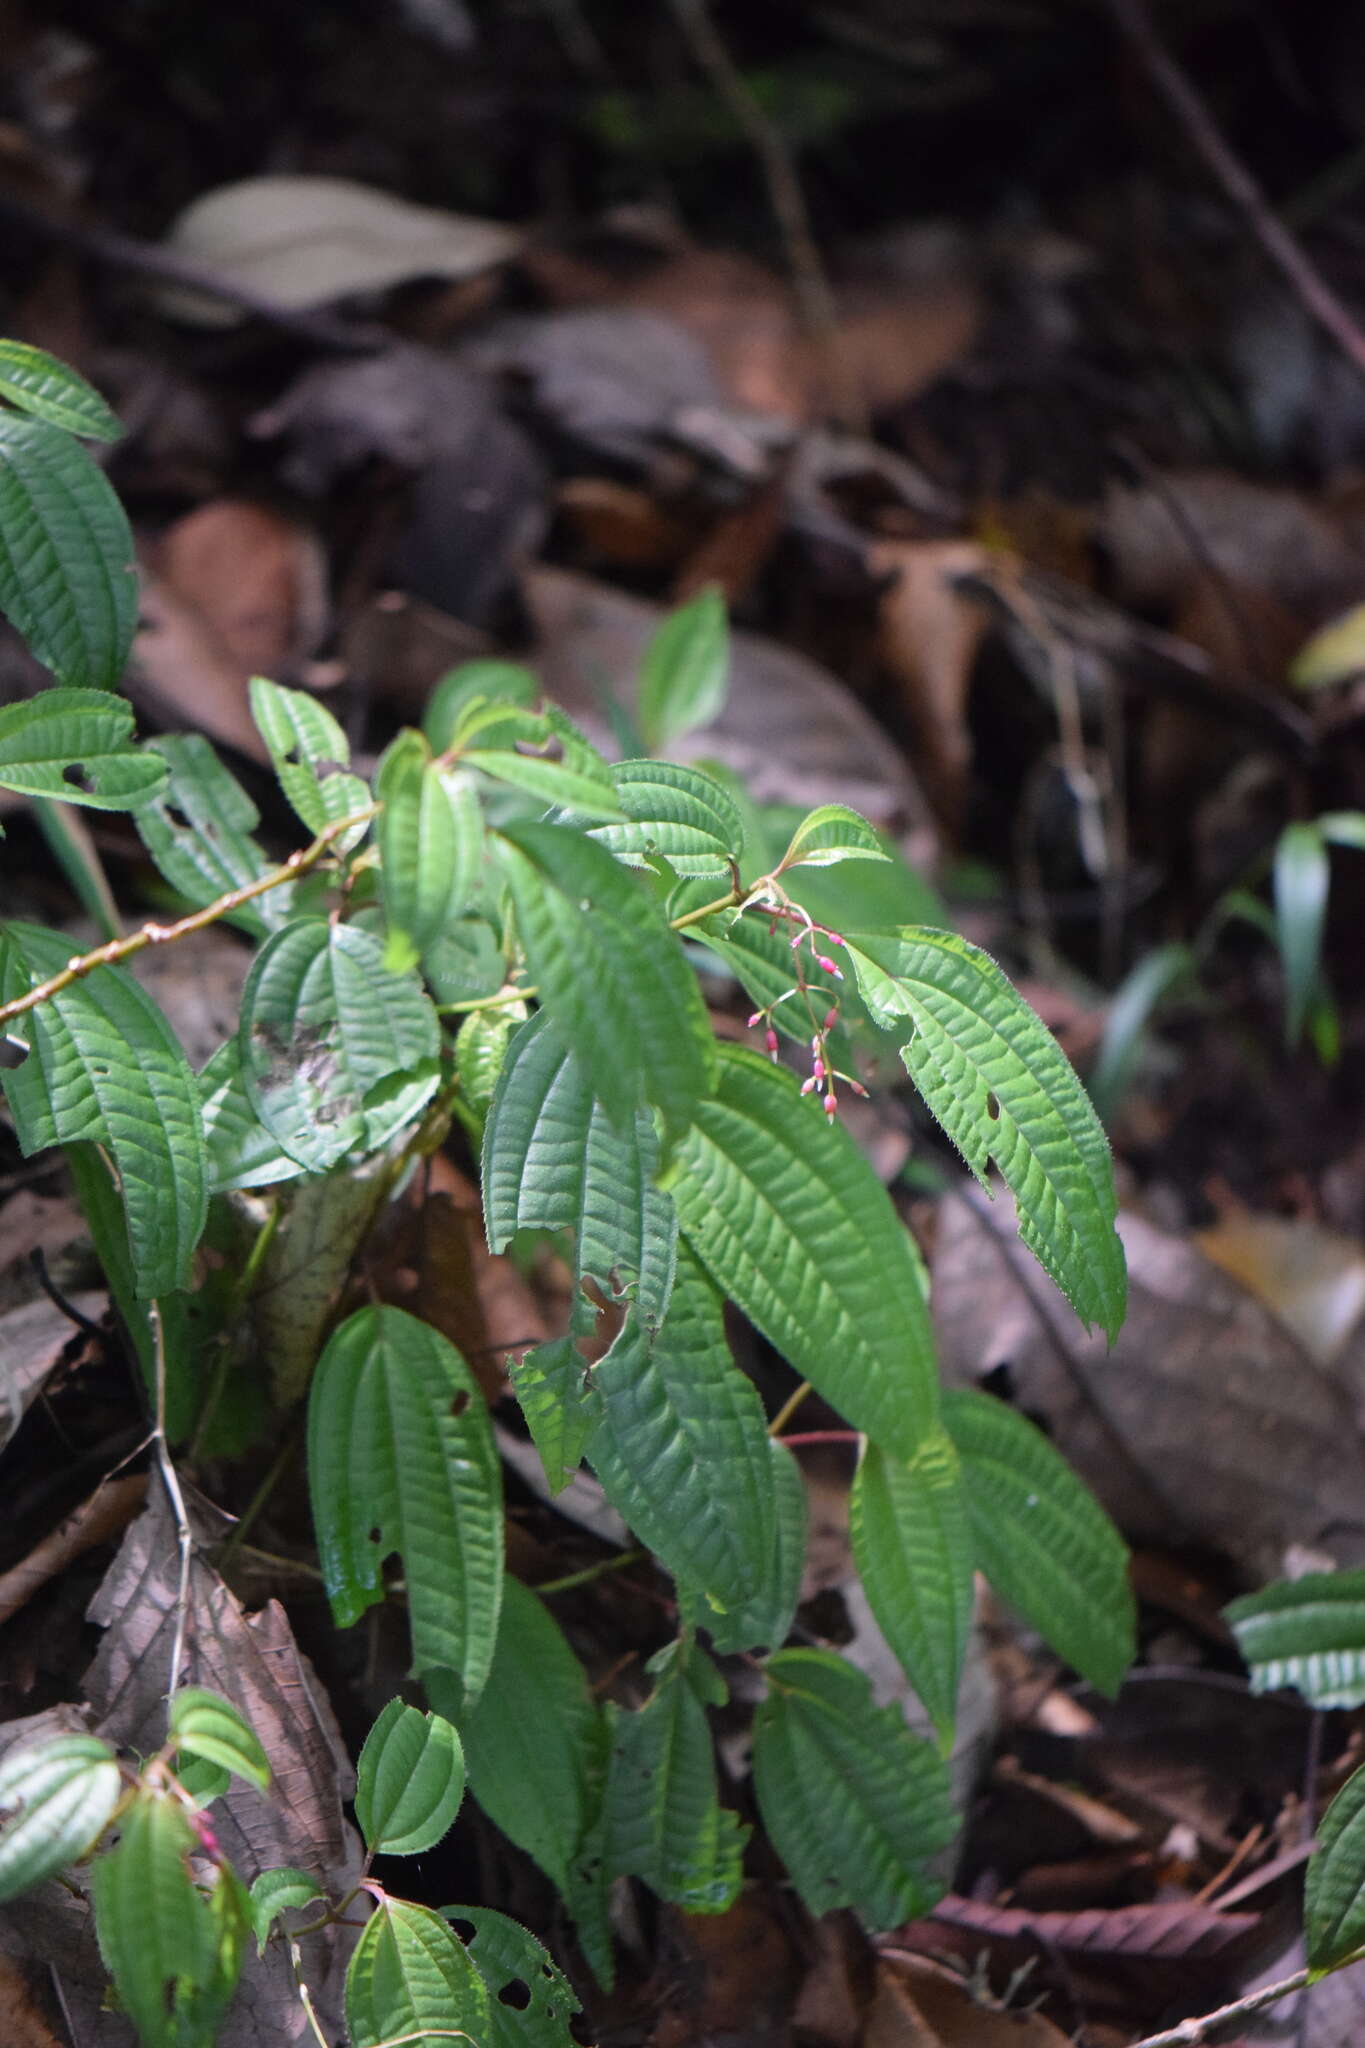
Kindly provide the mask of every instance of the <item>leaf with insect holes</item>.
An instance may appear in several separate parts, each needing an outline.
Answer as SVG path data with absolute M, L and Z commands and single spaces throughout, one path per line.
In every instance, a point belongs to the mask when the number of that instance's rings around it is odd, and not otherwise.
M 124 511 L 104 475 L 66 432 L 45 420 L 0 411 L 0 607 L 34 654 L 63 683 L 74 687 L 113 688 L 124 670 L 136 623 L 137 592 L 132 535 Z
M 439 1078 L 440 1031 L 434 1007 L 415 975 L 388 972 L 380 940 L 362 927 L 301 918 L 271 935 L 255 958 L 243 991 L 238 1035 L 245 1089 L 253 1111 L 283 1151 L 311 1173 L 322 1173 L 354 1149 L 376 1152 L 404 1125 L 413 1121 L 434 1092 Z
M 171 1698 L 169 1732 L 183 1754 L 204 1759 L 266 1791 L 272 1776 L 262 1744 L 234 1705 L 220 1696 L 201 1687 L 184 1687 Z
M 404 972 L 413 967 L 467 905 L 472 892 L 483 845 L 483 820 L 476 794 L 467 779 L 442 771 L 433 760 L 426 739 L 416 731 L 401 732 L 380 761 L 375 788 L 383 807 L 376 827 L 381 861 L 381 884 L 387 928 L 384 963 L 389 972 Z
M 957 1451 L 942 1428 L 929 1433 L 909 1460 L 895 1459 L 869 1444 L 860 1461 L 850 1500 L 850 1532 L 854 1557 L 872 1612 L 941 1738 L 950 1743 L 956 1710 L 958 1687 L 972 1616 L 973 1571 L 968 1516 Z
M 635 1713 L 608 1709 L 613 1740 L 605 1803 L 605 1855 L 608 1874 L 639 1876 L 661 1897 L 693 1913 L 723 1913 L 734 1903 L 741 1882 L 741 1859 L 748 1830 L 717 1800 L 714 1747 L 704 1708 L 724 1704 L 728 1693 L 712 1661 L 697 1647 L 682 1641 L 667 1646 L 645 1667 L 657 1679 L 654 1693 Z
M 283 792 L 300 819 L 315 834 L 367 807 L 371 793 L 364 780 L 349 772 L 350 748 L 346 735 L 331 713 L 315 698 L 303 691 L 284 688 L 264 678 L 254 676 L 249 684 L 252 716 L 265 742 Z M 338 837 L 334 844 L 341 853 L 353 849 L 368 828 L 362 822 Z
M 659 906 L 606 850 L 571 828 L 547 824 L 507 825 L 498 836 L 530 971 L 542 1000 L 583 1062 L 594 1095 L 618 1125 L 645 1103 L 659 1108 L 670 1135 L 684 1130 L 713 1073 L 714 1040 L 696 979 Z
M 103 965 L 38 1006 L 24 1022 L 36 1056 L 2 1077 L 25 1155 L 54 1144 L 92 1141 L 109 1147 L 119 1174 L 136 1292 L 145 1299 L 188 1285 L 191 1259 L 204 1227 L 207 1213 L 207 1166 L 198 1091 L 182 1049 L 157 1004 L 122 968 Z M 61 972 L 71 957 L 70 940 L 60 934 L 17 922 L 9 924 L 0 947 L 0 999 L 9 1000 Z
M 592 826 L 589 835 L 626 865 L 645 866 L 651 856 L 663 857 L 678 876 L 727 876 L 732 859 L 737 859 L 745 844 L 743 826 L 737 806 L 719 783 L 700 769 L 646 759 L 622 761 L 611 766 L 611 777 L 627 822 Z
M 585 1449 L 609 1499 L 702 1613 L 724 1615 L 758 1596 L 774 1560 L 776 1529 L 773 1466 L 761 1403 L 752 1382 L 737 1369 L 726 1341 L 722 1298 L 693 1257 L 683 1249 L 663 1329 L 652 1342 L 643 1328 L 630 1328 L 593 1370 L 596 1417 Z
M 37 1744 L 15 1744 L 0 1762 L 0 1903 L 16 1897 L 83 1858 L 105 1828 L 121 1795 L 122 1783 L 117 1760 L 110 1745 L 92 1736 L 66 1733 Z
M 198 1847 L 196 1833 L 184 1809 L 166 1797 L 142 1793 L 123 1815 L 119 1840 L 94 1866 L 91 1885 L 100 1949 L 123 2007 L 146 2048 L 212 2048 L 218 2027 L 235 1989 L 252 1920 L 249 1898 L 233 1871 L 219 1864 L 212 1892 L 205 1896 L 192 1880 L 186 1857 Z
M 356 1816 L 370 1854 L 417 1854 L 435 1846 L 453 1825 L 463 1797 L 465 1778 L 464 1756 L 457 1729 L 437 1713 L 424 1713 L 395 1697 L 382 1710 L 366 1738 L 357 1765 Z
M 0 786 L 23 794 L 111 810 L 138 810 L 165 788 L 166 765 L 134 743 L 132 706 L 105 690 L 53 687 L 27 699 L 0 707 Z
M 653 635 L 643 657 L 636 715 L 645 745 L 654 753 L 715 718 L 724 704 L 728 683 L 730 652 L 724 601 L 718 589 L 708 587 L 668 616 Z
M 305 1169 L 283 1152 L 257 1116 L 247 1093 L 238 1039 L 233 1038 L 216 1050 L 197 1076 L 204 1130 L 210 1195 L 272 1185 L 298 1178 Z
M 745 1048 L 720 1048 L 718 1088 L 698 1106 L 695 1123 L 680 1145 L 668 1181 L 685 1239 L 722 1292 L 731 1297 L 775 1347 L 853 1424 L 898 1457 L 910 1458 L 937 1423 L 938 1382 L 923 1272 L 914 1245 L 871 1167 L 841 1124 L 827 1120 L 815 1102 L 802 1098 L 796 1077 Z
M 826 867 L 850 860 L 886 861 L 888 857 L 875 828 L 860 814 L 843 804 L 825 804 L 809 812 L 796 828 L 778 866 L 777 873 L 798 866 Z
M 569 1981 L 555 1965 L 544 1947 L 527 1929 L 500 1912 L 481 1907 L 452 1906 L 441 1909 L 442 1917 L 453 1923 L 460 1935 L 467 1925 L 472 1931 L 465 1939 L 468 1951 L 490 1994 L 488 2030 L 482 2048 L 576 2048 L 568 2023 L 579 2012 L 579 2002 Z
M 354 1312 L 330 1337 L 315 1370 L 308 1405 L 308 1476 L 324 1580 L 337 1626 L 348 1627 L 383 1596 L 382 1564 L 396 1550 L 404 1560 L 414 1668 L 417 1673 L 445 1672 L 469 1702 L 476 1698 L 489 1672 L 496 1638 L 502 1590 L 503 1532 L 500 1471 L 486 1406 L 460 1353 L 431 1326 L 397 1308 L 379 1307 Z
M 459 761 L 545 801 L 593 818 L 622 818 L 625 814 L 606 760 L 562 711 L 551 705 L 537 713 L 501 705 L 485 707 L 491 726 L 483 737 L 496 739 L 497 745 L 460 746 Z
M 769 1693 L 755 1715 L 753 1746 L 754 1787 L 764 1826 L 805 1904 L 815 1916 L 850 1905 L 871 1931 L 886 1930 L 926 1912 L 943 1890 L 927 1865 L 952 1840 L 957 1824 L 946 1766 L 929 1744 L 911 1734 L 898 1706 L 875 1707 L 866 1675 L 829 1651 L 787 1650 L 767 1661 Z
M 74 436 L 112 443 L 122 438 L 125 429 L 97 391 L 73 369 L 41 349 L 13 339 L 0 339 L 0 396 L 24 412 Z
M 898 933 L 851 936 L 846 943 L 864 1000 L 877 1023 L 890 1030 L 913 1030 L 900 1054 L 925 1101 L 984 1188 L 993 1160 L 1015 1197 L 1020 1236 L 1087 1325 L 1097 1322 L 1112 1341 L 1124 1319 L 1127 1269 L 1115 1226 L 1116 1200 L 1109 1148 L 1091 1103 L 1054 1037 L 987 954 L 955 933 L 911 926 Z
M 1317 1709 L 1350 1708 L 1365 1703 L 1365 1569 L 1305 1574 L 1295 1579 L 1275 1582 L 1226 1606 L 1223 1611 L 1250 1672 L 1252 1691 L 1262 1693 L 1293 1686 Z
M 1308 1965 L 1314 1974 L 1325 1973 L 1365 1946 L 1365 1770 L 1357 1770 L 1330 1804 L 1317 1830 L 1317 1850 L 1308 1863 L 1305 1888 L 1304 1915 Z
M 345 1992 L 346 2025 L 351 2048 L 374 2048 L 400 2040 L 423 2044 L 456 2030 L 470 2043 L 486 2042 L 490 2005 L 484 1981 L 462 1944 L 439 1915 L 427 1908 L 384 1896 L 363 1928 L 347 1969 Z
M 251 836 L 259 822 L 257 808 L 202 735 L 161 736 L 149 750 L 149 758 L 160 758 L 169 769 L 169 785 L 153 801 L 139 808 L 134 820 L 142 841 L 166 881 L 196 909 L 257 881 L 272 871 L 272 864 Z M 257 938 L 291 920 L 294 884 L 284 883 L 229 913 L 226 919 Z
M 975 1564 L 1000 1597 L 1016 1609 L 1069 1664 L 1106 1696 L 1114 1697 L 1135 1654 L 1135 1612 L 1126 1547 L 1104 1510 L 1038 1428 L 1006 1403 L 975 1389 L 944 1391 L 943 1420 L 959 1454 Z

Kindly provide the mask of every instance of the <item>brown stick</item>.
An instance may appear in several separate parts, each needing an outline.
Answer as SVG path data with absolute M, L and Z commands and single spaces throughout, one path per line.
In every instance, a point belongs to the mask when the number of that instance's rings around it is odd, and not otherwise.
M 1160 43 L 1152 25 L 1145 0 L 1105 0 L 1110 12 L 1146 69 L 1152 83 L 1269 258 L 1306 309 L 1361 374 L 1365 377 L 1365 333 L 1293 234 L 1276 215 L 1261 188 L 1222 136 L 1202 96 Z

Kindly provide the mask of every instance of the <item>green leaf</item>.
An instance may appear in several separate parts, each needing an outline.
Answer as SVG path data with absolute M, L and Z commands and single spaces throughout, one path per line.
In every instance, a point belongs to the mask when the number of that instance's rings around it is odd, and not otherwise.
M 132 706 L 104 689 L 53 688 L 0 708 L 0 786 L 31 796 L 47 797 L 107 810 L 137 810 L 161 790 L 167 778 L 164 764 L 134 744 Z
M 679 876 L 725 875 L 744 847 L 744 831 L 737 807 L 720 784 L 697 768 L 645 759 L 624 761 L 611 766 L 611 778 L 628 823 L 594 826 L 589 835 L 626 865 L 645 866 L 649 856 L 662 856 Z
M 439 1714 L 422 1712 L 396 1698 L 382 1710 L 366 1738 L 357 1766 L 356 1816 L 370 1854 L 418 1854 L 434 1846 L 452 1827 L 463 1797 L 465 1780 L 464 1756 L 457 1729 Z
M 489 2004 L 485 1982 L 459 1940 L 439 1915 L 425 1907 L 383 1897 L 361 1933 L 347 1970 L 345 1993 L 346 2022 L 351 2048 L 378 2048 L 400 2037 L 418 2048 L 461 2030 L 481 2048 L 488 2038 Z
M 494 702 L 520 709 L 532 706 L 542 692 L 536 676 L 524 666 L 500 660 L 480 660 L 464 664 L 446 673 L 437 684 L 423 713 L 423 730 L 434 752 L 443 752 L 452 745 L 468 713 L 477 703 Z
M 136 624 L 137 593 L 132 536 L 124 513 L 108 482 L 83 449 L 62 430 L 42 420 L 0 413 L 0 607 L 35 655 L 63 683 L 78 687 L 112 688 L 123 673 Z
M 926 1437 L 909 1460 L 894 1459 L 873 1445 L 864 1450 L 850 1499 L 850 1529 L 853 1553 L 871 1609 L 945 1745 L 951 1743 L 959 1682 L 971 1622 L 973 1598 L 972 1557 L 967 1508 L 957 1452 L 947 1433 L 939 1428 Z
M 1250 1671 L 1252 1691 L 1263 1693 L 1294 1685 L 1316 1709 L 1349 1708 L 1365 1703 L 1365 1569 L 1306 1574 L 1291 1581 L 1279 1581 L 1232 1602 L 1223 1611 Z
M 1041 1432 L 1010 1405 L 977 1390 L 953 1390 L 943 1395 L 944 1422 L 960 1454 L 976 1566 L 995 1588 L 1081 1675 L 1107 1696 L 1115 1695 L 1135 1654 L 1135 1613 L 1126 1546 L 1099 1504 Z
M 1322 831 L 1317 823 L 1295 823 L 1284 828 L 1277 843 L 1273 865 L 1273 892 L 1277 940 L 1285 977 L 1285 1027 L 1287 1043 L 1292 1049 L 1300 1040 L 1308 1011 L 1321 978 L 1321 953 L 1330 881 L 1328 852 Z
M 1355 810 L 1322 813 L 1316 822 L 1324 837 L 1329 843 L 1356 850 L 1365 849 L 1365 812 Z
M 273 866 L 251 836 L 260 821 L 257 808 L 202 735 L 161 736 L 148 753 L 163 760 L 169 769 L 169 787 L 136 814 L 135 823 L 146 848 L 163 876 L 193 907 L 203 907 L 264 877 Z M 229 914 L 227 920 L 258 938 L 290 921 L 295 893 L 293 883 L 284 883 Z
M 772 1461 L 761 1402 L 753 1385 L 733 1363 L 725 1335 L 722 1299 L 693 1258 L 683 1251 L 663 1330 L 654 1342 L 638 1325 L 593 1368 L 597 1416 L 586 1451 L 609 1499 L 693 1601 L 721 1616 L 759 1596 L 775 1559 L 776 1519 Z
M 542 823 L 505 827 L 500 836 L 523 946 L 542 1000 L 585 1065 L 592 1092 L 618 1124 L 646 1102 L 659 1108 L 673 1136 L 685 1128 L 713 1070 L 714 1042 L 696 979 L 659 907 L 605 849 L 571 828 Z
M 247 1092 L 238 1040 L 233 1038 L 212 1055 L 197 1077 L 204 1131 L 210 1195 L 272 1185 L 297 1178 L 304 1171 L 297 1161 L 284 1154 L 257 1116 Z
M 493 1664 L 481 1696 L 464 1720 L 470 1786 L 481 1807 L 501 1832 L 532 1857 L 563 1895 L 571 1893 L 574 1863 L 593 1817 L 596 1783 L 605 1747 L 603 1714 L 591 1697 L 583 1668 L 539 1597 L 509 1576 Z
M 317 699 L 302 691 L 284 688 L 258 676 L 249 683 L 252 715 L 264 739 L 285 797 L 306 826 L 315 834 L 368 806 L 370 791 L 362 779 L 347 771 L 350 758 L 349 742 L 337 721 Z M 368 827 L 360 823 L 334 842 L 340 852 L 354 847 Z
M 125 429 L 97 391 L 73 369 L 41 349 L 10 338 L 0 340 L 0 395 L 25 412 L 75 436 L 113 442 L 121 438 Z
M 462 763 L 556 805 L 593 818 L 620 818 L 626 815 L 607 762 L 565 714 L 552 705 L 539 712 L 503 710 L 492 730 L 498 744 L 476 748 L 462 746 L 459 757 Z
M 1092 1106 L 1055 1039 L 987 954 L 956 934 L 912 927 L 896 935 L 861 935 L 847 942 L 864 999 L 878 1022 L 894 1030 L 907 1018 L 914 1032 L 900 1053 L 924 1100 L 984 1187 L 992 1159 L 1016 1197 L 1019 1234 L 1086 1324 L 1098 1323 L 1112 1341 L 1122 1323 L 1126 1302 L 1126 1268 L 1115 1226 L 1116 1200 L 1108 1145 Z
M 183 1753 L 208 1760 L 264 1791 L 270 1786 L 271 1768 L 260 1741 L 233 1704 L 218 1695 L 200 1687 L 184 1687 L 173 1696 L 170 1707 L 169 1732 Z
M 694 1126 L 678 1149 L 670 1185 L 685 1238 L 715 1282 L 800 1372 L 857 1427 L 898 1457 L 910 1458 L 937 1422 L 937 1373 L 923 1275 L 912 1241 L 871 1168 L 841 1125 L 827 1121 L 815 1102 L 801 1097 L 796 1077 L 745 1048 L 723 1047 L 717 1093 L 698 1107 Z
M 656 753 L 688 732 L 708 724 L 719 712 L 726 697 L 730 656 L 728 630 L 723 598 L 717 588 L 707 588 L 671 614 L 654 633 L 643 658 L 637 708 L 638 725 L 646 747 Z
M 112 1815 L 122 1788 L 117 1760 L 108 1744 L 92 1736 L 68 1733 L 34 1745 L 16 1744 L 0 1760 L 0 1900 L 8 1901 L 83 1858 L 97 1840 Z
M 543 1945 L 524 1927 L 501 1913 L 482 1907 L 452 1906 L 441 1909 L 443 1918 L 474 1929 L 465 1946 L 489 1991 L 489 2024 L 482 2048 L 576 2048 L 568 2023 L 580 2008 L 571 1984 L 553 1962 Z
M 123 2006 L 146 2048 L 212 2048 L 219 2023 L 235 1990 L 251 1920 L 249 1899 L 231 1870 L 220 1865 L 212 1895 L 205 1897 L 192 1881 L 186 1859 L 199 1843 L 183 1808 L 162 1796 L 144 1794 L 136 1799 L 122 1818 L 120 1840 L 93 1868 L 92 1889 L 100 1949 Z
M 1155 1010 L 1172 992 L 1195 977 L 1196 959 L 1192 948 L 1182 942 L 1172 942 L 1155 948 L 1136 963 L 1110 999 L 1100 1051 L 1089 1077 L 1089 1092 L 1101 1121 L 1109 1125 L 1130 1084 L 1147 1027 Z
M 90 1140 L 108 1147 L 119 1173 L 136 1290 L 144 1299 L 188 1285 L 191 1259 L 208 1214 L 206 1159 L 197 1085 L 177 1039 L 155 1001 L 121 968 L 103 965 L 29 1012 L 27 1027 L 36 1057 L 2 1077 L 26 1156 L 51 1144 Z M 38 927 L 13 923 L 0 946 L 0 999 L 9 1000 L 63 970 L 71 955 L 70 939 Z
M 253 1927 L 258 1943 L 258 1952 L 263 1952 L 276 1918 L 288 1911 L 298 1911 L 325 1895 L 324 1887 L 317 1877 L 293 1867 L 283 1867 L 262 1872 L 251 1885 L 249 1894 Z
M 866 1675 L 827 1651 L 789 1650 L 768 1661 L 769 1694 L 755 1715 L 753 1758 L 755 1790 L 764 1825 L 808 1909 L 816 1916 L 850 1905 L 872 1931 L 882 1931 L 927 1912 L 943 1890 L 925 1865 L 953 1839 L 957 1826 L 946 1767 L 929 1744 L 910 1734 L 898 1707 L 874 1707 Z
M 311 1173 L 321 1173 L 356 1148 L 375 1152 L 417 1115 L 434 1092 L 438 1081 L 439 1027 L 433 1006 L 415 976 L 390 974 L 385 967 L 381 942 L 362 927 L 301 918 L 271 936 L 254 961 L 243 992 L 238 1039 L 247 1094 L 253 1110 L 283 1151 Z
M 825 804 L 809 812 L 796 829 L 778 866 L 778 873 L 796 866 L 828 867 L 848 860 L 867 860 L 884 861 L 888 858 L 876 829 L 860 813 L 840 804 Z
M 639 1876 L 661 1897 L 691 1913 L 726 1912 L 740 1891 L 742 1851 L 747 1834 L 735 1814 L 719 1805 L 716 1792 L 714 1749 L 704 1707 L 724 1704 L 727 1692 L 713 1664 L 698 1647 L 679 1641 L 658 1654 L 647 1667 L 657 1680 L 655 1692 L 637 1713 L 611 1709 L 612 1749 L 606 1797 L 606 1859 L 609 1874 Z
M 445 1671 L 471 1701 L 485 1684 L 493 1654 L 502 1590 L 503 1529 L 500 1468 L 485 1407 L 476 1382 L 456 1349 L 433 1328 L 399 1309 L 384 1307 L 359 1310 L 334 1331 L 315 1369 L 308 1406 L 308 1472 L 321 1565 L 336 1624 L 347 1628 L 383 1596 L 382 1563 L 395 1550 L 403 1557 L 415 1672 Z
M 806 1556 L 808 1509 L 805 1483 L 795 1457 L 778 1442 L 768 1439 L 775 1512 L 773 1553 L 757 1593 L 737 1609 L 720 1616 L 679 1592 L 680 1611 L 690 1626 L 705 1626 L 715 1649 L 722 1654 L 761 1649 L 779 1650 L 790 1632 L 798 1601 Z
M 1365 605 L 1358 605 L 1328 623 L 1306 641 L 1290 664 L 1289 680 L 1296 689 L 1307 691 L 1321 689 L 1347 681 L 1365 667 Z
M 206 1806 L 224 1795 L 231 1787 L 231 1773 L 220 1765 L 200 1757 L 188 1756 L 178 1760 L 176 1776 L 181 1787 L 198 1805 Z
M 456 1036 L 454 1053 L 462 1100 L 482 1131 L 493 1101 L 512 1037 L 525 1019 L 525 1004 L 510 1002 L 500 1008 L 471 1012 L 462 1021 Z
M 500 992 L 506 978 L 507 967 L 499 940 L 485 918 L 473 916 L 456 920 L 429 948 L 423 960 L 423 975 L 437 1003 L 454 1004 L 481 999 Z
M 384 807 L 377 824 L 384 906 L 388 930 L 384 959 L 388 970 L 401 973 L 414 965 L 468 904 L 483 846 L 483 820 L 476 794 L 467 779 L 441 770 L 433 761 L 425 738 L 415 731 L 401 732 L 383 756 L 376 776 L 376 793 Z
M 1365 1770 L 1357 1770 L 1328 1808 L 1317 1831 L 1317 1850 L 1309 1862 L 1306 1876 L 1304 1912 L 1308 1967 L 1315 1974 L 1326 1973 L 1365 1944 Z

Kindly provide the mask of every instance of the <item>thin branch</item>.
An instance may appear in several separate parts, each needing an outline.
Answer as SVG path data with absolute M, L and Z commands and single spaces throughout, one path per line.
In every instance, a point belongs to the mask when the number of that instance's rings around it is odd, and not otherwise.
M 163 1324 L 157 1302 L 148 1303 L 148 1318 L 153 1338 L 155 1361 L 155 1419 L 153 1437 L 154 1454 L 176 1524 L 179 1571 L 176 1596 L 176 1612 L 167 1695 L 172 1698 L 178 1689 L 183 1662 L 190 1601 L 190 1575 L 193 1545 L 192 1532 L 180 1482 L 169 1449 L 166 1430 L 167 1365 Z
M 1365 333 L 1302 246 L 1273 210 L 1264 192 L 1224 139 L 1203 97 L 1161 44 L 1152 25 L 1145 0 L 1105 0 L 1110 12 L 1189 140 L 1261 246 L 1305 308 L 1360 373 L 1365 377 Z
M 373 804 L 328 825 L 307 847 L 290 856 L 278 869 L 216 899 L 212 903 L 170 925 L 146 924 L 136 932 L 72 959 L 63 970 L 0 1007 L 0 1026 L 41 1004 L 103 965 L 119 963 L 149 947 L 173 943 L 213 924 L 254 899 L 296 878 L 314 865 L 338 837 L 377 815 L 380 805 Z

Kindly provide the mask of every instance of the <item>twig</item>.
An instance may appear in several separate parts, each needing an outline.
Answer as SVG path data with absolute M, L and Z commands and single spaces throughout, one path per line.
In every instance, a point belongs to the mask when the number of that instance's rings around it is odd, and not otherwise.
M 695 57 L 728 107 L 757 158 L 786 252 L 799 311 L 808 336 L 819 350 L 834 414 L 847 426 L 859 431 L 866 428 L 865 409 L 840 351 L 837 306 L 819 250 L 794 160 L 782 135 L 768 117 L 733 60 L 711 16 L 707 0 L 670 0 L 670 6 Z
M 1158 40 L 1144 0 L 1105 0 L 1110 12 L 1146 69 L 1152 83 L 1260 245 L 1307 310 L 1360 373 L 1365 377 L 1365 333 L 1299 242 L 1273 210 L 1261 188 L 1222 136 L 1204 99 Z
M 148 1303 L 148 1319 L 152 1334 L 155 1358 L 155 1413 L 153 1447 L 160 1475 L 176 1522 L 179 1569 L 176 1597 L 176 1612 L 167 1695 L 173 1697 L 178 1688 L 184 1655 L 189 1608 L 189 1586 L 193 1544 L 191 1527 L 183 1495 L 168 1444 L 166 1429 L 167 1366 L 163 1323 L 157 1302 Z
M 1134 2048 L 1197 2048 L 1217 2030 L 1254 2014 L 1305 1987 L 1310 1975 L 1305 1968 L 1284 1979 L 1264 1987 L 1214 2011 L 1183 2022 L 1171 2029 L 1146 2037 L 1134 2044 Z

